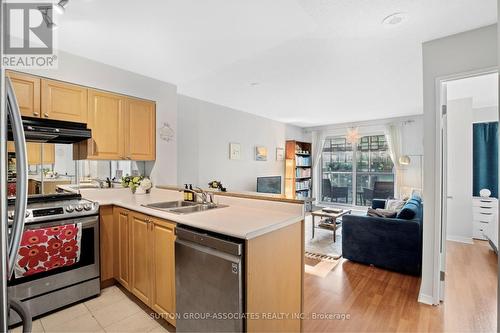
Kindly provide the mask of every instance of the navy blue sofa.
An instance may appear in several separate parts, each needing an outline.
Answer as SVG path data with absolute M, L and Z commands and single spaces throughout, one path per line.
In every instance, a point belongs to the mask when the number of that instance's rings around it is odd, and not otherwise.
M 367 216 L 345 215 L 342 220 L 342 239 L 343 257 L 353 261 L 403 273 L 420 276 L 421 271 L 423 207 L 420 199 L 415 200 L 411 199 L 415 215 L 412 219 L 371 217 Z M 373 199 L 372 208 L 384 208 L 385 200 Z

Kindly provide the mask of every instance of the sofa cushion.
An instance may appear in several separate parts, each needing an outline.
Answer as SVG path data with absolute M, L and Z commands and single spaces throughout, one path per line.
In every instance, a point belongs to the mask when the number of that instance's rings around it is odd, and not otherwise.
M 412 198 L 405 204 L 401 210 L 397 215 L 397 218 L 400 219 L 410 220 L 415 218 L 418 214 L 420 209 L 420 202 L 421 201 L 416 198 Z
M 367 214 L 369 216 L 374 217 L 391 218 L 395 218 L 397 214 L 397 212 L 391 210 L 376 208 L 378 209 L 369 208 Z

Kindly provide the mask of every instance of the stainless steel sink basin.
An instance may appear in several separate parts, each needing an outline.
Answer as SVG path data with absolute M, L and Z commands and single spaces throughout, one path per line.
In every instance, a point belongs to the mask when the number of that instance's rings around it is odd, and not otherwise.
M 188 214 L 205 211 L 215 209 L 227 207 L 229 206 L 220 204 L 219 205 L 215 204 L 197 204 L 197 205 L 179 208 L 169 210 L 170 212 L 178 214 Z
M 169 201 L 167 202 L 160 202 L 148 204 L 144 204 L 143 206 L 145 207 L 162 210 L 168 210 L 173 208 L 186 207 L 195 206 L 199 204 L 194 202 L 180 201 Z

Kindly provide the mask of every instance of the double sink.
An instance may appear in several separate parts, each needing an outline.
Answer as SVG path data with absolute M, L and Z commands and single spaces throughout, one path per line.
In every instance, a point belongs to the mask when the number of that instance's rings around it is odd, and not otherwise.
M 210 210 L 215 209 L 221 208 L 228 207 L 227 205 L 211 203 L 203 203 L 183 201 L 173 201 L 161 202 L 148 204 L 144 204 L 141 206 L 154 209 L 173 213 L 178 214 L 188 214 Z

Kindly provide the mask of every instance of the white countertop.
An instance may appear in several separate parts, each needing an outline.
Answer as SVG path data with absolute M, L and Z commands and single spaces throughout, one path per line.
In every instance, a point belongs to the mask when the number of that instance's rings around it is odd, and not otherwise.
M 153 188 L 150 194 L 138 195 L 131 194 L 130 189 L 81 189 L 80 192 L 83 198 L 97 202 L 102 206 L 107 205 L 115 205 L 159 218 L 205 230 L 227 235 L 243 239 L 250 239 L 304 220 L 304 209 L 302 204 L 277 202 L 217 196 L 215 202 L 230 205 L 227 207 L 189 214 L 181 215 L 149 208 L 142 206 L 144 204 L 167 201 L 182 200 L 184 194 L 177 191 Z

